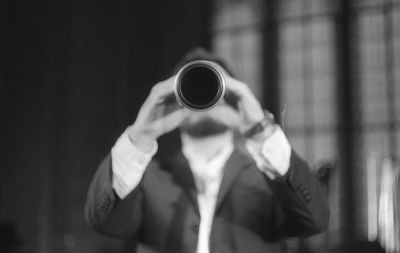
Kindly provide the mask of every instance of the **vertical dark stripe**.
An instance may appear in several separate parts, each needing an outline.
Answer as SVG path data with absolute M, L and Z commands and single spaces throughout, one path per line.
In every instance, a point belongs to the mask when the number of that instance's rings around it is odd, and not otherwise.
M 5 88 L 5 78 L 6 66 L 7 34 L 6 32 L 8 15 L 7 14 L 7 1 L 2 1 L 0 4 L 0 61 L 0 116 L 0 140 L 3 144 L 5 140 L 5 98 L 6 100 L 5 93 L 6 89 Z M 6 150 L 5 145 L 1 145 L 0 152 L 4 155 Z
M 200 21 L 202 23 L 200 27 L 202 28 L 202 34 L 201 39 L 202 39 L 201 43 L 203 47 L 209 50 L 212 50 L 212 43 L 211 39 L 212 35 L 212 31 L 214 12 L 213 13 L 214 8 L 213 8 L 215 5 L 213 0 L 204 0 L 200 3 L 202 4 L 202 8 L 203 14 Z
M 303 0 L 302 9 L 302 16 L 301 20 L 302 32 L 302 69 L 303 95 L 304 124 L 305 134 L 305 154 L 307 158 L 314 158 L 314 120 L 313 113 L 312 109 L 314 104 L 313 97 L 313 84 L 309 82 L 312 80 L 313 72 L 312 59 L 313 59 L 311 51 L 313 46 L 312 43 L 312 30 L 313 14 L 306 14 L 308 10 L 310 10 L 312 6 L 311 0 Z
M 265 11 L 263 31 L 263 45 L 262 52 L 263 56 L 262 59 L 263 63 L 262 70 L 262 80 L 263 88 L 262 86 L 263 98 L 263 106 L 274 114 L 277 122 L 281 122 L 280 114 L 279 109 L 280 111 L 279 80 L 279 54 L 278 31 L 278 21 L 275 17 L 277 8 L 278 1 L 265 1 Z
M 352 1 L 345 0 L 341 0 L 336 18 L 336 34 L 337 41 L 336 46 L 337 58 L 336 66 L 338 67 L 337 82 L 339 122 L 339 153 L 338 155 L 341 159 L 339 166 L 343 185 L 341 194 L 342 218 L 343 236 L 341 239 L 345 245 L 345 252 L 353 252 L 354 230 L 354 223 L 353 225 L 354 215 L 353 178 L 354 173 L 353 154 L 352 131 L 355 114 L 351 102 L 353 98 L 352 88 L 354 84 L 352 77 L 353 68 L 351 63 L 352 53 L 352 47 L 350 5 Z

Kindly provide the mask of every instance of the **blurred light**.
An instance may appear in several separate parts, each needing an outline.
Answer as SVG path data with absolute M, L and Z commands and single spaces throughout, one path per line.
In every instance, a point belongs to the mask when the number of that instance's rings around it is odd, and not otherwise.
M 378 230 L 378 236 L 380 244 L 385 248 L 386 252 L 395 253 L 400 253 L 400 236 L 399 229 L 400 225 L 399 214 L 399 199 L 400 195 L 399 180 L 399 167 L 396 167 L 394 163 L 389 159 L 385 159 L 382 165 L 381 184 L 379 198 Z

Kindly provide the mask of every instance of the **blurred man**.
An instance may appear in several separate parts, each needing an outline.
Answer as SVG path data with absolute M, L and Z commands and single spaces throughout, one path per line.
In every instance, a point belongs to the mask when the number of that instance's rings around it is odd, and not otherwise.
M 211 110 L 199 112 L 191 111 L 175 103 L 166 102 L 173 92 L 173 77 L 156 84 L 141 108 L 136 119 L 117 140 L 111 152 L 100 165 L 90 187 L 85 208 L 86 219 L 93 228 L 102 234 L 134 240 L 138 243 L 137 252 L 182 252 L 186 253 L 233 252 L 250 253 L 281 252 L 279 241 L 286 237 L 313 235 L 326 229 L 329 217 L 329 209 L 325 195 L 317 179 L 311 174 L 307 165 L 294 152 L 280 126 L 276 124 L 270 114 L 264 110 L 247 85 L 233 78 L 222 61 L 203 50 L 197 50 L 188 54 L 180 65 L 195 60 L 202 59 L 219 63 L 225 70 L 227 92 L 236 99 L 234 103 L 220 103 Z M 157 138 L 177 128 L 181 131 L 182 151 L 167 162 L 155 161 L 153 157 L 157 150 Z M 246 142 L 235 141 L 235 133 L 240 133 Z

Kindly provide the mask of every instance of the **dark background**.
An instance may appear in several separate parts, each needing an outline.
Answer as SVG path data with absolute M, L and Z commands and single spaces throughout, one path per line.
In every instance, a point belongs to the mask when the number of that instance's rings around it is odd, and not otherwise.
M 14 229 L 19 238 L 21 247 L 29 252 L 108 252 L 107 249 L 123 248 L 120 242 L 96 235 L 85 222 L 83 216 L 83 206 L 89 182 L 101 158 L 106 154 L 125 127 L 132 123 L 140 106 L 152 86 L 168 76 L 177 60 L 189 49 L 196 46 L 208 47 L 207 1 L 194 0 L 154 1 L 122 1 L 2 1 L 0 8 L 0 54 L 1 148 L 0 211 L 2 243 L 19 243 L 9 232 Z M 170 150 L 161 145 L 160 156 L 167 154 Z M 169 141 L 169 148 L 179 144 Z

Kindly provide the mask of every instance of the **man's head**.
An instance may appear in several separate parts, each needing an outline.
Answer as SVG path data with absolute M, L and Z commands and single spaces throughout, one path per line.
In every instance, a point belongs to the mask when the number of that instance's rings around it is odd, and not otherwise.
M 180 130 L 184 133 L 195 138 L 200 138 L 219 134 L 229 130 L 235 129 L 237 127 L 238 115 L 237 111 L 234 110 L 234 106 L 230 106 L 226 103 L 221 103 L 209 110 L 198 112 L 190 112 L 189 117 L 181 124 Z M 176 74 L 182 66 L 189 62 L 196 60 L 203 60 L 212 61 L 220 65 L 228 74 L 232 76 L 232 73 L 225 62 L 220 58 L 201 48 L 196 48 L 196 49 L 189 51 L 177 65 L 174 69 L 174 74 Z
M 230 76 L 234 77 L 234 74 L 224 60 L 216 55 L 208 51 L 203 48 L 197 47 L 187 52 L 182 58 L 175 66 L 173 70 L 173 75 L 177 74 L 180 68 L 181 68 L 186 64 L 193 61 L 198 60 L 202 60 L 211 61 L 216 63 L 222 67 Z

